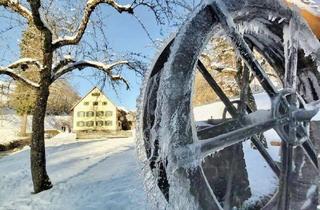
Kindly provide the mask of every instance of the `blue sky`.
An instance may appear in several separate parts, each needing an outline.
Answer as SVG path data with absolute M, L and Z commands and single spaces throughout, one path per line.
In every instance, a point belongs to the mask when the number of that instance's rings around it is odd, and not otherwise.
M 106 30 L 108 42 L 115 52 L 140 52 L 147 56 L 151 60 L 153 59 L 157 50 L 147 35 L 147 34 L 137 20 L 131 16 L 126 14 L 119 14 L 111 9 L 104 7 L 106 15 L 109 15 L 105 20 L 107 29 Z M 124 85 L 119 86 L 116 93 L 111 86 L 107 84 L 103 90 L 105 94 L 119 106 L 132 110 L 136 108 L 136 99 L 140 92 L 141 78 L 137 77 L 135 73 L 131 70 L 124 70 L 123 73 L 124 77 L 130 82 L 130 90 L 126 90 Z M 137 14 L 147 28 L 149 33 L 153 39 L 165 39 L 170 31 L 174 31 L 176 29 L 158 25 L 152 13 L 144 9 L 138 9 Z M 91 79 L 89 82 L 86 78 L 77 77 L 77 78 L 70 80 L 73 85 L 81 95 L 85 95 L 93 86 L 97 84 L 97 81 Z M 84 75 L 92 73 L 87 70 Z M 83 73 L 75 72 L 76 75 L 80 75 Z M 167 31 L 167 32 L 161 35 L 161 31 Z
M 150 61 L 154 59 L 155 54 L 157 50 L 145 31 L 135 18 L 127 14 L 120 14 L 110 7 L 104 6 L 99 9 L 103 14 L 103 18 L 106 27 L 105 29 L 109 45 L 114 51 L 119 53 L 132 52 L 136 52 L 141 53 L 148 57 Z M 17 25 L 12 23 L 12 20 L 4 18 L 0 16 L 0 65 L 5 65 L 11 63 L 19 58 L 19 45 L 22 27 L 20 25 L 7 31 L 7 30 L 12 25 Z M 115 92 L 111 86 L 107 84 L 103 89 L 104 93 L 116 104 L 133 111 L 136 107 L 136 99 L 139 95 L 142 77 L 137 77 L 133 70 L 124 70 L 123 76 L 130 82 L 130 90 L 126 90 L 124 85 L 118 87 L 117 92 Z M 156 21 L 152 12 L 144 8 L 137 8 L 136 15 L 142 20 L 153 40 L 161 39 L 161 40 L 165 39 L 176 30 L 174 27 L 160 26 Z M 97 81 L 89 77 L 95 71 L 91 69 L 85 69 L 80 72 L 78 71 L 74 72 L 72 76 L 68 77 L 71 84 L 80 95 L 83 96 L 95 86 L 99 85 Z M 4 12 L 4 9 L 0 7 L 0 14 Z M 13 18 L 18 18 L 18 16 L 12 15 Z

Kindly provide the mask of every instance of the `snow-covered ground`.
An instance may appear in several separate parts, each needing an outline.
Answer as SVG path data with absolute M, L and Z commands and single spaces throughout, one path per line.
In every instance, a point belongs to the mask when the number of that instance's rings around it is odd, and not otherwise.
M 51 190 L 46 191 L 36 195 L 31 195 L 32 189 L 31 177 L 29 169 L 29 148 L 26 148 L 21 151 L 0 159 L 0 210 L 40 210 L 44 209 L 49 210 L 76 210 L 131 209 L 141 210 L 145 208 L 145 196 L 143 190 L 142 178 L 139 175 L 139 169 L 134 148 L 135 144 L 133 138 L 120 139 L 76 141 L 73 134 L 60 134 L 53 139 L 47 141 L 47 157 L 48 171 L 54 186 Z
M 20 138 L 18 135 L 19 130 L 21 121 L 21 117 L 15 114 L 6 114 L 4 115 L 0 115 L 0 144 L 4 145 L 9 143 Z M 64 123 L 66 124 L 70 124 L 71 120 L 71 116 L 47 116 L 45 119 L 45 130 L 50 130 L 61 129 L 61 125 Z M 31 128 L 32 116 L 28 116 L 27 127 L 27 132 L 29 133 L 31 132 Z
M 76 140 L 74 134 L 68 134 L 62 133 L 47 141 L 47 157 L 48 171 L 54 186 L 52 189 L 35 195 L 31 195 L 32 189 L 31 177 L 29 167 L 29 148 L 25 147 L 22 151 L 16 152 L 8 156 L 0 158 L 0 210 L 57 210 L 64 209 L 68 210 L 133 209 L 137 209 L 141 210 L 146 209 L 145 193 L 143 189 L 142 179 L 139 175 L 141 170 L 139 167 L 135 153 L 135 142 L 133 138 L 127 138 L 103 140 Z M 243 143 L 251 190 L 253 195 L 247 203 L 253 202 L 275 191 L 278 180 L 256 149 L 252 149 L 249 141 Z M 198 121 L 205 120 L 209 118 L 220 118 L 224 106 L 219 102 L 194 108 L 194 118 Z M 265 94 L 258 94 L 255 96 L 259 108 L 267 109 L 271 107 Z M 268 151 L 275 160 L 279 160 L 279 147 L 269 145 Z M 264 133 L 268 141 L 279 140 L 279 136 L 272 130 Z
M 62 133 L 54 138 L 47 141 L 47 156 L 48 172 L 54 185 L 52 189 L 36 195 L 31 195 L 32 189 L 31 177 L 29 167 L 29 148 L 25 147 L 22 151 L 14 153 L 9 156 L 0 159 L 0 210 L 58 210 L 62 209 L 75 210 L 84 210 L 91 209 L 95 210 L 104 209 L 145 209 L 145 194 L 143 190 L 142 178 L 139 176 L 140 172 L 134 149 L 135 146 L 133 138 L 129 138 L 102 140 L 96 140 L 76 141 L 74 134 L 66 134 Z M 251 148 L 250 143 L 244 143 L 245 157 L 249 174 L 249 179 L 253 196 L 250 201 L 255 201 L 269 193 L 273 192 L 276 188 L 277 180 L 273 173 L 264 161 L 259 153 Z M 278 155 L 275 149 L 269 149 L 273 153 L 273 157 Z

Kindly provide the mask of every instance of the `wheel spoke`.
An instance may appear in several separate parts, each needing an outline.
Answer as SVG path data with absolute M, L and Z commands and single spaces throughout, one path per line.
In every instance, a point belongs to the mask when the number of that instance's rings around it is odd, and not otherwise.
M 293 16 L 289 22 L 289 25 L 284 28 L 284 52 L 286 60 L 285 61 L 285 76 L 284 87 L 291 90 L 292 92 L 288 99 L 289 105 L 289 110 L 291 115 L 291 119 L 289 124 L 288 135 L 288 139 L 285 141 L 283 141 L 282 148 L 282 169 L 280 179 L 281 184 L 279 190 L 281 199 L 279 200 L 278 207 L 280 209 L 288 210 L 291 209 L 290 202 L 291 198 L 290 193 L 291 195 L 292 178 L 291 180 L 293 169 L 293 155 L 294 147 L 297 143 L 297 123 L 296 119 L 292 115 L 292 109 L 297 108 L 298 104 L 298 100 L 296 92 L 297 80 L 298 51 L 299 46 L 298 39 L 295 35 L 299 30 L 294 18 Z
M 232 130 L 227 133 L 216 136 L 203 140 L 198 143 L 200 146 L 202 154 L 202 158 L 213 153 L 218 150 L 232 145 L 240 142 L 244 140 L 253 136 L 258 133 L 264 132 L 277 126 L 283 125 L 289 123 L 289 116 L 284 116 L 276 119 L 271 117 L 271 111 L 258 111 L 251 114 L 244 116 L 240 123 L 245 126 L 238 128 L 237 126 L 235 130 Z M 210 129 L 214 130 L 214 127 Z
M 240 82 L 239 81 L 241 90 L 240 95 L 240 102 L 238 110 L 242 113 L 244 114 L 246 112 L 247 106 L 249 88 L 249 80 L 250 74 L 249 70 L 247 66 L 243 66 L 243 68 L 242 77 L 238 79 L 242 82 Z
M 232 132 L 253 125 L 266 123 L 270 121 L 271 120 L 277 120 L 272 117 L 272 112 L 268 110 L 261 110 L 245 115 L 242 117 L 233 118 L 219 124 L 218 125 L 203 129 L 196 134 L 198 134 L 198 138 L 202 140 L 217 137 L 217 136 L 227 134 L 228 132 Z
M 217 83 L 210 74 L 206 68 L 200 60 L 198 60 L 198 68 L 201 73 L 205 79 L 215 92 L 224 104 L 226 107 L 226 109 L 230 114 L 233 118 L 238 118 L 238 114 L 236 109 L 232 102 L 229 99 L 224 93 Z M 266 150 L 264 146 L 256 135 L 255 134 L 251 140 L 252 142 L 256 147 L 260 153 L 274 172 L 278 177 L 279 175 L 279 171 L 280 171 L 279 167 L 275 163 L 270 155 Z M 220 134 L 222 134 L 223 128 L 221 128 L 217 127 L 217 130 L 208 128 L 212 132 L 212 136 L 217 136 Z M 247 109 L 248 113 L 252 112 L 252 111 L 248 106 Z M 205 135 L 203 130 L 200 134 L 201 135 Z M 233 126 L 237 127 L 234 122 Z M 201 140 L 204 137 L 200 137 Z M 233 122 L 228 122 L 231 123 Z
M 235 130 L 239 129 L 243 127 L 239 122 L 239 119 L 233 119 L 229 120 L 226 120 L 226 121 L 214 126 L 209 127 L 201 130 L 197 132 L 198 139 L 202 140 L 205 139 L 213 138 L 220 135 L 224 134 L 230 131 L 231 130 Z
M 304 151 L 312 164 L 315 168 L 317 170 L 319 170 L 318 163 L 317 153 L 314 148 L 314 146 L 312 142 L 308 136 L 308 132 L 307 131 L 304 127 L 300 126 L 298 126 L 297 129 L 297 134 L 301 135 L 299 137 L 301 140 L 302 138 L 302 144 L 301 144 Z
M 230 114 L 234 117 L 238 115 L 236 109 L 232 103 L 217 83 L 210 74 L 204 65 L 199 59 L 197 65 L 197 66 L 200 72 L 203 76 L 210 86 L 218 96 L 222 102 L 223 102 L 227 109 Z
M 261 141 L 261 140 L 257 138 L 259 137 L 256 135 L 252 137 L 251 140 L 254 145 L 255 146 L 266 161 L 270 167 L 279 178 L 280 175 L 280 169 L 279 167 L 274 161 L 270 155 L 265 148 L 265 147 Z
M 256 77 L 259 81 L 261 85 L 271 98 L 277 95 L 277 90 L 261 66 L 255 58 L 252 51 L 247 44 L 244 39 L 237 30 L 233 21 L 227 16 L 225 11 L 221 7 L 222 2 L 220 0 L 218 5 L 216 1 L 212 1 L 211 7 L 213 11 L 213 13 L 216 17 L 224 30 L 230 38 L 236 49 L 246 64 L 247 67 L 254 73 Z
M 307 156 L 311 162 L 312 164 L 316 169 L 317 170 L 319 170 L 317 154 L 315 150 L 314 151 L 314 147 L 310 139 L 308 138 L 302 145 L 303 148 Z
M 279 208 L 277 209 L 289 210 L 290 208 L 290 188 L 290 179 L 292 168 L 293 149 L 293 145 L 288 144 L 284 141 L 282 141 L 281 151 L 282 155 L 282 157 L 281 161 L 282 165 L 280 177 L 280 183 L 281 181 L 279 192 L 280 199 L 278 204 Z

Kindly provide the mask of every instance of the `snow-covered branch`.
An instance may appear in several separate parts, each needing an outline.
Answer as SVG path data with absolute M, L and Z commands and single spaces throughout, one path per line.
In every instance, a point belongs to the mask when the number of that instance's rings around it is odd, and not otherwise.
M 60 60 L 57 64 L 53 64 L 52 72 L 55 73 L 61 69 L 68 65 L 77 62 L 70 56 L 65 56 L 64 59 Z
M 88 0 L 85 7 L 82 19 L 75 35 L 71 36 L 67 36 L 63 38 L 57 38 L 59 39 L 53 41 L 53 49 L 56 49 L 63 46 L 70 45 L 75 45 L 79 43 L 83 36 L 88 25 L 90 18 L 91 15 L 95 9 L 99 4 L 105 3 L 111 6 L 119 12 L 122 13 L 122 12 L 126 12 L 130 14 L 133 14 L 133 9 L 132 5 L 122 5 L 118 3 L 114 0 Z
M 95 68 L 95 69 L 103 71 L 108 76 L 110 80 L 115 81 L 121 81 L 126 84 L 127 89 L 129 89 L 129 85 L 128 83 L 122 76 L 118 75 L 113 75 L 113 74 L 112 70 L 117 67 L 120 66 L 126 65 L 131 68 L 129 61 L 119 61 L 109 64 L 101 63 L 103 62 L 92 61 L 82 60 L 84 61 L 72 62 L 70 59 L 66 65 L 60 65 L 61 67 L 60 69 L 56 69 L 56 71 L 53 76 L 52 81 L 53 82 L 59 78 L 67 73 L 71 72 L 76 69 L 81 70 L 88 67 Z M 60 62 L 60 64 L 62 63 L 64 62 Z
M 42 65 L 38 60 L 29 58 L 24 58 L 20 59 L 13 63 L 6 67 L 10 69 L 15 69 L 19 68 L 23 70 L 25 70 L 29 65 L 33 65 L 37 66 L 40 70 L 42 69 Z
M 24 71 L 29 67 L 27 66 L 34 65 L 36 66 L 40 69 L 38 70 L 42 70 L 42 64 L 38 61 L 34 59 L 28 58 L 22 58 L 12 63 L 5 67 L 1 67 L 0 65 L 0 75 L 6 75 L 11 77 L 13 79 L 22 82 L 27 85 L 37 88 L 40 86 L 39 84 L 27 78 L 19 73 L 19 71 Z
M 19 1 L 15 0 L 0 0 L 0 6 L 2 6 L 6 8 L 8 8 L 14 12 L 19 14 L 23 17 L 30 21 L 32 20 L 32 15 L 30 11 L 19 3 Z
M 7 67 L 0 67 L 0 75 L 5 75 L 9 76 L 13 79 L 21 82 L 27 85 L 32 87 L 39 88 L 40 86 L 39 84 L 33 81 L 28 79 L 20 74 L 16 72 L 12 69 Z

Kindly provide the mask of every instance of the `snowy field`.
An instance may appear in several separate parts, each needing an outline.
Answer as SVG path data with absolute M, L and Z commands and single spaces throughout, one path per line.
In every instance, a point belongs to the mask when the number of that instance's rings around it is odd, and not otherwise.
M 21 119 L 18 115 L 14 114 L 10 114 L 0 115 L 0 144 L 6 145 L 7 144 L 20 138 L 22 138 L 18 136 L 19 128 L 20 130 Z M 61 124 L 64 122 L 70 122 L 72 117 L 68 116 L 47 116 L 45 119 L 45 130 L 57 130 L 61 129 Z M 28 116 L 27 125 L 27 133 L 31 133 L 32 116 Z
M 128 209 L 135 209 L 140 210 L 145 209 L 145 204 L 142 180 L 139 175 L 139 169 L 134 149 L 135 143 L 133 138 L 120 139 L 80 141 L 76 141 L 72 134 L 62 134 L 55 138 L 47 141 L 47 157 L 48 171 L 54 186 L 51 190 L 46 191 L 36 195 L 31 195 L 32 189 L 31 177 L 29 167 L 29 148 L 0 159 L 0 210 L 73 210 Z
M 112 139 L 106 140 L 76 140 L 74 134 L 64 134 L 62 133 L 46 142 L 48 171 L 54 186 L 52 189 L 35 195 L 31 195 L 32 187 L 29 165 L 29 148 L 25 147 L 22 151 L 17 152 L 5 157 L 0 158 L 0 210 L 98 210 L 103 209 L 114 210 L 121 209 L 135 209 L 140 210 L 147 209 L 140 171 L 135 152 L 135 140 L 132 138 Z M 257 150 L 252 149 L 250 142 L 246 141 L 244 145 L 245 158 L 248 171 L 250 187 L 253 195 L 246 203 L 254 202 L 267 195 L 273 193 L 276 189 L 278 180 L 267 164 Z M 198 122 L 209 118 L 221 118 L 221 114 L 224 107 L 220 102 L 194 108 L 194 117 Z M 255 96 L 259 109 L 269 109 L 270 105 L 265 94 L 258 94 Z M 278 141 L 280 137 L 272 130 L 264 133 L 268 142 L 273 141 Z M 279 160 L 279 147 L 269 145 L 268 151 L 275 160 Z

